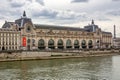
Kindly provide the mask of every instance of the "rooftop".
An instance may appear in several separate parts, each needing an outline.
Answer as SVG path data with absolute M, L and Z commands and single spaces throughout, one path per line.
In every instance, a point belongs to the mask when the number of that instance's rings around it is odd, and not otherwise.
M 39 29 L 39 28 L 46 29 L 50 29 L 59 30 L 57 29 L 62 30 L 66 30 L 79 31 L 85 31 L 83 28 L 75 27 L 62 26 L 50 25 L 37 24 L 33 24 L 35 25 L 35 27 Z

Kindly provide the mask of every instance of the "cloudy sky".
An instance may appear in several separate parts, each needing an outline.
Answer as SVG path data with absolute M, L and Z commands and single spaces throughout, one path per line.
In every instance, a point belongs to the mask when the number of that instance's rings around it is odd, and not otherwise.
M 26 11 L 27 15 L 27 17 L 32 18 L 33 23 L 42 24 L 60 25 L 70 26 L 75 27 L 79 27 L 83 28 L 83 26 L 90 24 L 92 19 L 96 20 L 95 21 L 95 24 L 99 25 L 99 26 L 102 30 L 107 31 L 113 32 L 113 25 L 115 24 L 117 28 L 117 36 L 120 37 L 120 0 L 0 0 L 0 23 L 1 27 L 2 25 L 5 21 L 12 21 L 12 22 L 16 19 L 20 18 L 21 17 L 24 10 Z

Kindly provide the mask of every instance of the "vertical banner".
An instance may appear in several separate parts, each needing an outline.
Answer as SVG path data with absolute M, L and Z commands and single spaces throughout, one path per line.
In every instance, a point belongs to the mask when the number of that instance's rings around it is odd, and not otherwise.
M 23 37 L 22 42 L 22 44 L 25 48 L 26 46 L 26 37 Z

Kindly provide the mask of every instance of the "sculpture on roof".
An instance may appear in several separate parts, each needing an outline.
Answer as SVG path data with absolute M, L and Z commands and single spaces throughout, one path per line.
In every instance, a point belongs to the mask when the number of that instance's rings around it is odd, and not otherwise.
M 23 15 L 23 17 L 26 17 L 26 12 L 24 10 Z
M 91 24 L 94 24 L 94 21 L 93 18 Z

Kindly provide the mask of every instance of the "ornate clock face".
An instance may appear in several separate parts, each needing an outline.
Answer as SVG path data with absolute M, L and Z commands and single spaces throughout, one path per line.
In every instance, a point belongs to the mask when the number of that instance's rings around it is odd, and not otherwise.
M 29 32 L 31 31 L 31 27 L 29 26 L 27 26 L 26 31 Z

